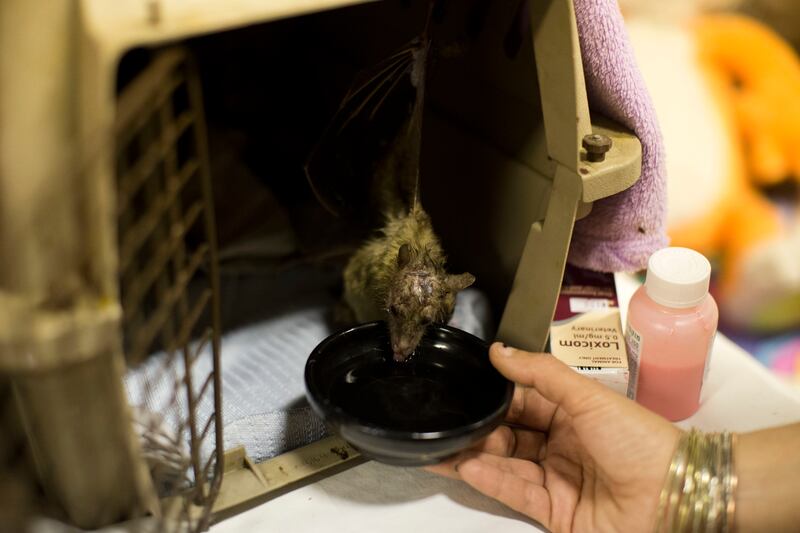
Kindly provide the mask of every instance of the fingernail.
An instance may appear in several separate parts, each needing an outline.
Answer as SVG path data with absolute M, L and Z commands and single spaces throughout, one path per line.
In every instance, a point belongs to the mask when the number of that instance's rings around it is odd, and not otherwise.
M 501 343 L 501 348 L 500 353 L 504 356 L 511 356 L 513 352 L 513 349 L 506 344 L 505 343 Z

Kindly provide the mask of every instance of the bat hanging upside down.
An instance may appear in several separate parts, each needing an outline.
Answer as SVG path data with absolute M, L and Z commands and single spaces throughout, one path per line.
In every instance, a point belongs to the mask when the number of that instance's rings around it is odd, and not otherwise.
M 446 322 L 452 316 L 457 292 L 471 285 L 476 280 L 472 274 L 448 274 L 445 269 L 445 257 L 438 239 L 432 228 L 429 216 L 420 206 L 414 206 L 407 214 L 389 215 L 380 235 L 364 244 L 351 258 L 344 271 L 344 301 L 351 309 L 357 321 L 387 320 L 394 359 L 403 362 L 416 348 L 427 326 L 433 322 Z
M 422 34 L 376 65 L 360 73 L 311 156 L 305 169 L 309 182 L 319 201 L 336 216 L 352 214 L 365 206 L 382 215 L 383 223 L 377 236 L 366 241 L 351 257 L 344 271 L 343 311 L 355 322 L 385 320 L 388 325 L 394 360 L 405 361 L 417 347 L 428 325 L 434 322 L 447 322 L 453 313 L 457 293 L 476 281 L 472 273 L 450 274 L 445 270 L 445 254 L 419 198 L 420 154 L 426 73 L 431 46 L 430 27 L 436 4 L 432 1 Z

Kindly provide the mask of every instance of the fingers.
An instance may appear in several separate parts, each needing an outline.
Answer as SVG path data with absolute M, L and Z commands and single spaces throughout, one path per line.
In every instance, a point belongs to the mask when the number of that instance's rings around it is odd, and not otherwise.
M 510 457 L 503 457 L 487 453 L 481 453 L 479 452 L 466 456 L 461 462 L 456 465 L 456 470 L 460 473 L 464 463 L 476 459 L 505 472 L 519 477 L 526 481 L 539 485 L 544 483 L 545 477 L 543 468 L 539 465 L 529 460 Z
M 439 464 L 424 467 L 426 470 L 455 479 L 461 479 L 456 469 L 458 465 L 468 458 L 473 457 L 478 453 L 507 458 L 515 458 L 527 460 L 540 460 L 544 455 L 546 440 L 546 435 L 540 432 L 532 431 L 520 428 L 513 428 L 506 426 L 501 426 L 496 429 L 485 439 L 468 451 L 459 454 Z
M 523 477 L 522 473 L 509 464 L 501 465 L 496 461 L 517 462 L 522 460 L 480 455 L 469 459 L 460 464 L 458 471 L 463 480 L 477 490 L 490 497 L 494 498 L 515 510 L 529 516 L 547 527 L 550 522 L 550 510 L 551 504 L 548 491 L 539 482 Z M 527 461 L 521 461 L 528 464 L 541 468 Z
M 461 480 L 461 478 L 456 468 L 464 460 L 464 455 L 460 454 L 441 463 L 425 466 L 422 469 L 451 479 Z
M 504 425 L 499 427 L 484 440 L 479 451 L 503 457 L 514 457 L 522 459 L 539 460 L 543 457 L 543 452 L 546 441 L 546 435 L 537 431 L 532 431 L 521 428 L 514 428 Z
M 543 432 L 548 431 L 557 405 L 543 397 L 540 392 L 533 388 L 518 384 L 515 388 L 511 404 L 505 418 L 506 422 L 513 424 L 518 424 L 531 429 Z
M 549 354 L 536 354 L 504 346 L 500 343 L 494 343 L 489 350 L 492 363 L 504 376 L 518 384 L 531 387 L 538 391 L 544 399 L 563 408 L 568 415 L 577 416 L 586 410 L 597 399 L 614 393 L 595 382 L 579 374 Z

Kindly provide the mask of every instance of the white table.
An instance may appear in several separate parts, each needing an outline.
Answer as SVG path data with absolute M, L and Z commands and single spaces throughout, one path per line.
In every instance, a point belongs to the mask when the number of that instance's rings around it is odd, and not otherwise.
M 352 533 L 410 533 L 532 532 L 538 530 L 532 522 L 492 500 L 484 497 L 462 483 L 439 477 L 421 470 L 390 467 L 373 462 L 368 462 L 285 494 L 213 526 L 212 533 L 264 531 L 287 533 L 321 532 Z M 703 389 L 701 409 L 694 416 L 680 423 L 681 427 L 695 426 L 707 430 L 729 429 L 736 431 L 747 431 L 800 420 L 800 393 L 782 382 L 749 355 L 722 335 L 718 335 L 714 345 L 708 379 Z M 617 275 L 617 281 L 624 322 L 627 303 L 638 283 L 627 275 Z

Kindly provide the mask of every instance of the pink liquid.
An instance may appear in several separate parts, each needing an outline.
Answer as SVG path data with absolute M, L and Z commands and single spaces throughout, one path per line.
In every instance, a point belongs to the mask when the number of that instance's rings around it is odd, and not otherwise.
M 628 327 L 632 327 L 641 337 L 639 353 L 638 378 L 635 398 L 637 402 L 672 421 L 682 420 L 694 414 L 699 409 L 704 372 L 718 320 L 718 309 L 710 294 L 699 305 L 689 308 L 669 308 L 656 303 L 648 297 L 644 287 L 640 287 L 630 301 L 628 312 Z

